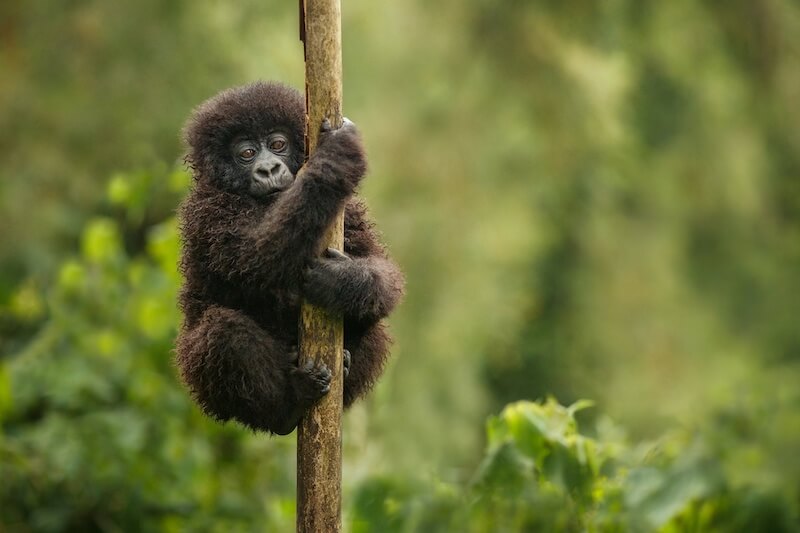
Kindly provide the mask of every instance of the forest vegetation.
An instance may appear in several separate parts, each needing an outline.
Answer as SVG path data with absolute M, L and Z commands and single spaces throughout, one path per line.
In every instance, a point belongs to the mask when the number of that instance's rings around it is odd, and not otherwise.
M 344 417 L 344 530 L 355 532 L 535 531 L 800 532 L 800 5 L 790 0 L 557 2 L 466 0 L 387 2 L 352 0 L 343 5 L 344 111 L 362 131 L 372 170 L 361 188 L 387 244 L 408 278 L 406 299 L 390 321 L 396 341 L 392 361 L 378 387 Z M 180 384 L 171 358 L 179 322 L 176 207 L 192 181 L 182 163 L 181 126 L 193 107 L 221 89 L 256 79 L 280 80 L 302 88 L 304 67 L 294 2 L 185 0 L 133 2 L 6 0 L 0 4 L 0 460 L 0 531 L 291 531 L 294 523 L 296 438 L 256 435 L 235 424 L 219 425 L 203 417 Z

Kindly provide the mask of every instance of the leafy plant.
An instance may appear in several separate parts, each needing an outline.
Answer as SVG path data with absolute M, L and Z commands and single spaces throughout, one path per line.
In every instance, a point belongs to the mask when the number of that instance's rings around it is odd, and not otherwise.
M 46 317 L 39 331 L 20 352 L 9 357 L 0 366 L 0 531 L 225 531 L 250 530 L 271 524 L 282 529 L 292 521 L 292 441 L 256 437 L 233 425 L 221 426 L 205 419 L 191 403 L 174 375 L 171 350 L 179 319 L 176 306 L 178 241 L 174 218 L 147 225 L 141 249 L 136 249 L 137 234 L 150 197 L 177 197 L 189 181 L 183 172 L 163 174 L 141 173 L 113 178 L 109 191 L 117 216 L 90 219 L 83 232 L 79 255 L 64 261 L 55 284 L 46 294 L 22 295 L 15 301 L 46 302 Z M 20 304 L 8 312 L 32 312 L 38 304 Z
M 707 443 L 720 427 L 706 434 L 677 432 L 653 442 L 632 446 L 623 440 L 618 429 L 605 422 L 597 439 L 580 434 L 574 414 L 592 404 L 582 401 L 565 408 L 551 398 L 543 402 L 519 402 L 508 405 L 499 416 L 491 417 L 487 425 L 488 450 L 471 483 L 462 487 L 453 485 L 415 486 L 387 479 L 361 485 L 354 500 L 353 531 L 460 531 L 485 532 L 550 531 L 642 532 L 651 531 L 677 532 L 742 531 L 797 532 L 797 506 L 777 490 L 767 490 L 749 485 L 736 486 L 726 474 L 720 453 Z M 734 448 L 737 442 L 728 440 L 725 446 Z

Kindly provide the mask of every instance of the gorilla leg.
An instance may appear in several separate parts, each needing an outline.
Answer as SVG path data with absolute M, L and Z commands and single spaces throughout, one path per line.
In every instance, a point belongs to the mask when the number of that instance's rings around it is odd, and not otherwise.
M 207 309 L 200 320 L 189 330 L 183 330 L 178 340 L 176 360 L 183 379 L 206 414 L 223 421 L 233 418 L 254 429 L 268 430 L 278 434 L 288 434 L 295 428 L 305 409 L 329 391 L 330 373 L 325 366 L 296 367 L 296 352 L 274 339 L 249 317 L 238 311 L 213 305 Z
M 344 384 L 344 405 L 349 406 L 358 398 L 368 392 L 376 383 L 382 372 L 389 354 L 391 339 L 382 323 L 379 322 L 365 328 L 345 325 L 345 348 L 352 354 L 348 374 Z

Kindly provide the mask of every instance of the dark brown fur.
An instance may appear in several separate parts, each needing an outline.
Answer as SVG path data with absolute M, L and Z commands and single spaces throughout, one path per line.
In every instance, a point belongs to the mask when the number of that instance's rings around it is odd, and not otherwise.
M 293 430 L 302 412 L 324 392 L 326 368 L 297 368 L 296 359 L 299 304 L 302 297 L 345 314 L 345 347 L 352 357 L 344 387 L 344 402 L 347 407 L 374 386 L 387 359 L 390 339 L 381 320 L 390 313 L 402 295 L 403 277 L 380 244 L 363 204 L 353 193 L 366 171 L 366 160 L 357 132 L 353 126 L 322 134 L 318 149 L 298 174 L 302 156 L 304 105 L 300 93 L 279 84 L 258 83 L 225 91 L 198 107 L 186 126 L 185 137 L 190 149 L 186 159 L 194 173 L 195 185 L 179 209 L 183 249 L 180 267 L 185 280 L 179 298 L 185 318 L 176 344 L 176 359 L 182 378 L 205 413 L 221 421 L 234 419 L 252 428 L 284 434 Z M 297 178 L 288 189 L 260 199 L 241 193 L 228 147 L 234 136 L 241 134 L 257 135 L 277 126 L 285 127 L 300 150 L 289 166 Z M 345 252 L 352 260 L 320 259 L 322 235 L 340 207 L 345 206 Z

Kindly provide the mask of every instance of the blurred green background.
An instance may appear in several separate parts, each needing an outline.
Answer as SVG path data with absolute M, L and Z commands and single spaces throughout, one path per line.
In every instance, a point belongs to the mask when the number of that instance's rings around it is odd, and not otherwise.
M 408 275 L 408 296 L 391 321 L 397 340 L 392 363 L 373 395 L 347 413 L 344 438 L 344 525 L 346 531 L 800 531 L 800 5 L 791 0 L 428 1 L 343 1 L 345 113 L 361 127 L 372 171 L 362 190 L 393 254 Z M 190 181 L 182 167 L 179 130 L 193 106 L 225 87 L 261 78 L 303 85 L 296 2 L 186 0 L 133 2 L 4 0 L 0 11 L 0 531 L 292 531 L 294 515 L 294 438 L 271 438 L 211 423 L 193 406 L 177 379 L 170 356 L 179 316 L 175 303 L 178 246 L 173 212 Z

